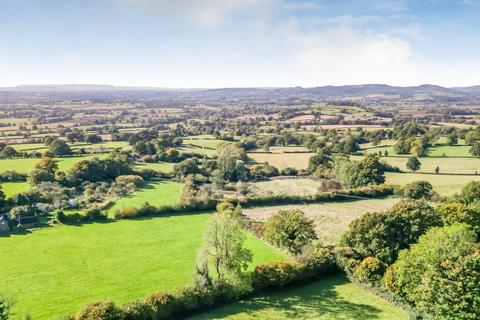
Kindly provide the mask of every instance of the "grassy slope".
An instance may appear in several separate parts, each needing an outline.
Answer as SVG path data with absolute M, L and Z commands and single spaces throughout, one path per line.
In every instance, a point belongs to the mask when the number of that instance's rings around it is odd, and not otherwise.
M 0 184 L 4 193 L 7 198 L 26 191 L 30 189 L 30 184 L 26 182 L 8 182 Z
M 179 200 L 183 184 L 171 182 L 156 182 L 147 184 L 144 188 L 140 189 L 132 194 L 120 199 L 108 210 L 109 214 L 113 214 L 116 210 L 129 207 L 141 207 L 147 202 L 154 206 L 171 205 L 176 204 Z
M 285 291 L 258 296 L 248 300 L 221 307 L 205 313 L 189 318 L 190 320 L 219 319 L 243 320 L 252 319 L 350 319 L 383 319 L 387 320 L 408 319 L 407 313 L 395 306 L 367 292 L 358 286 L 348 282 L 343 276 L 335 276 L 302 287 L 290 289 Z
M 54 319 L 61 315 L 74 313 L 83 305 L 94 300 L 111 299 L 119 303 L 142 298 L 155 291 L 162 290 L 171 290 L 187 284 L 192 280 L 194 263 L 198 248 L 202 241 L 204 229 L 208 222 L 209 214 L 195 214 L 136 220 L 123 220 L 118 222 L 90 224 L 79 226 L 65 226 L 45 228 L 26 235 L 14 235 L 10 237 L 0 237 L 0 246 L 6 249 L 0 257 L 0 287 L 5 294 L 13 297 L 17 302 L 17 320 L 26 312 L 30 312 L 34 319 Z M 267 246 L 250 235 L 246 244 L 254 253 L 254 264 L 280 259 L 281 255 L 274 252 Z

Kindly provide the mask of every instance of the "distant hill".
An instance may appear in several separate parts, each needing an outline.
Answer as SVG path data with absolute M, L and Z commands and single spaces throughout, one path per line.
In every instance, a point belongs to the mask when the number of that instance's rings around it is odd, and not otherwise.
M 476 85 L 478 86 L 462 87 L 451 88 L 453 89 L 470 95 L 476 95 L 474 96 L 480 97 L 480 85 Z
M 208 89 L 186 89 L 143 87 L 120 87 L 107 85 L 74 84 L 70 85 L 27 85 L 8 88 L 0 88 L 0 99 L 57 100 L 87 100 L 91 99 L 110 100 L 129 100 L 140 99 L 183 102 L 200 101 L 247 101 L 292 103 L 300 101 L 343 100 L 380 103 L 387 102 L 463 103 L 468 102 L 480 103 L 480 86 L 451 88 L 425 84 L 426 85 L 404 87 L 375 84 L 315 87 L 305 88 L 301 87 L 279 88 L 230 88 Z

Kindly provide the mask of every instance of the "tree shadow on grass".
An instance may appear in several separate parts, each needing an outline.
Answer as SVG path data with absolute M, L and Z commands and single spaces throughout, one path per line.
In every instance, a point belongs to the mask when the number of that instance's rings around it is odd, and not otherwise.
M 225 306 L 191 318 L 191 320 L 210 319 L 219 319 L 238 314 L 239 319 L 354 319 L 377 319 L 382 310 L 366 304 L 359 304 L 346 300 L 335 291 L 336 286 L 348 283 L 348 280 L 342 276 L 338 276 L 329 278 L 304 286 L 266 295 L 259 295 L 247 300 Z

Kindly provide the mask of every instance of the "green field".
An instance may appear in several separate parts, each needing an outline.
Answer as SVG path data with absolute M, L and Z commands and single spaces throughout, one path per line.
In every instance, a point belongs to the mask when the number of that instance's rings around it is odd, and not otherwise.
M 120 199 L 108 210 L 109 215 L 113 215 L 117 210 L 130 207 L 135 207 L 139 208 L 148 202 L 149 204 L 154 206 L 173 205 L 178 203 L 183 185 L 179 183 L 169 182 L 153 182 L 148 184 L 144 187 L 127 196 Z
M 277 293 L 262 295 L 212 310 L 208 312 L 188 318 L 189 320 L 224 319 L 236 320 L 259 319 L 324 319 L 343 319 L 347 320 L 356 319 L 377 319 L 392 320 L 409 319 L 407 312 L 387 302 L 352 283 L 342 276 L 335 276 L 300 287 L 287 290 Z
M 423 157 L 418 159 L 421 163 L 420 173 L 434 173 L 437 166 L 439 167 L 440 173 L 451 174 L 467 174 L 474 175 L 477 170 L 480 174 L 480 159 L 472 158 L 433 158 Z M 408 171 L 406 164 L 408 160 L 406 157 L 382 157 L 381 160 L 386 162 L 391 165 L 399 168 L 403 171 Z M 353 160 L 361 160 L 364 156 L 349 156 Z
M 454 194 L 459 192 L 463 187 L 471 181 L 480 181 L 480 175 L 476 176 L 448 175 L 423 174 L 403 173 L 386 173 L 386 183 L 390 184 L 401 185 L 405 185 L 405 184 L 420 180 L 424 180 L 428 181 L 433 185 L 434 191 L 438 192 L 442 196 L 450 196 Z
M 28 173 L 33 170 L 35 164 L 41 159 L 37 158 L 22 158 L 20 159 L 4 159 L 0 160 L 0 172 L 10 171 L 11 170 L 16 171 L 20 173 Z M 59 170 L 64 171 L 68 171 L 76 163 L 83 160 L 89 160 L 97 156 L 89 155 L 91 156 L 76 157 L 54 158 L 59 161 Z
M 433 146 L 428 148 L 427 151 L 427 155 L 430 156 L 449 156 L 454 157 L 452 156 L 459 157 L 470 157 L 471 155 L 469 152 L 471 146 L 463 145 L 456 145 L 454 146 Z
M 313 154 L 311 153 L 248 153 L 248 157 L 255 161 L 259 163 L 263 163 L 268 162 L 269 164 L 281 169 L 288 167 L 293 167 L 299 169 L 306 169 L 308 165 L 308 161 Z
M 16 316 L 12 319 L 20 319 L 27 312 L 35 319 L 55 319 L 62 315 L 74 313 L 86 303 L 97 300 L 111 299 L 120 304 L 129 301 L 142 298 L 153 292 L 160 290 L 172 290 L 187 284 L 192 280 L 197 251 L 202 241 L 204 230 L 209 218 L 210 214 L 194 214 L 135 220 L 124 220 L 107 223 L 96 223 L 79 226 L 64 226 L 44 228 L 31 233 L 0 238 L 0 246 L 5 249 L 0 257 L 0 286 L 2 293 L 16 300 Z M 282 255 L 271 250 L 272 249 L 249 234 L 247 245 L 254 253 L 254 264 L 281 259 Z
M 7 182 L 1 184 L 2 189 L 6 197 L 8 198 L 20 193 L 24 192 L 30 189 L 30 184 L 26 182 Z
M 135 163 L 134 167 L 136 168 L 134 169 L 150 169 L 167 173 L 173 170 L 175 163 L 161 162 L 157 162 L 159 163 Z

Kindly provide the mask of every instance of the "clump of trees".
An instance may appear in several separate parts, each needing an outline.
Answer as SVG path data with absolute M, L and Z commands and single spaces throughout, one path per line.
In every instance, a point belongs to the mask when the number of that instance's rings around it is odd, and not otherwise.
M 317 239 L 313 220 L 309 219 L 301 210 L 295 209 L 290 210 L 281 210 L 270 218 L 265 224 L 264 229 L 264 236 L 266 240 L 281 248 L 288 250 L 291 254 L 299 254 L 304 246 L 308 244 L 313 240 Z
M 385 275 L 384 281 L 385 287 L 412 305 L 419 311 L 432 316 L 437 319 L 480 319 L 480 248 L 476 242 L 477 234 L 466 225 L 454 224 L 454 225 L 441 228 L 433 228 L 420 238 L 418 242 L 406 250 L 401 252 L 397 261 L 389 267 Z

